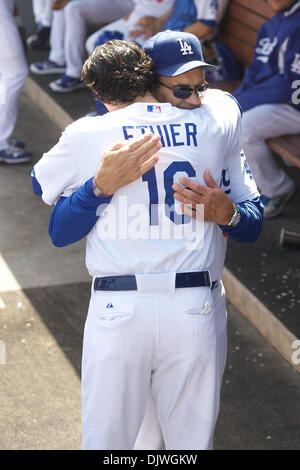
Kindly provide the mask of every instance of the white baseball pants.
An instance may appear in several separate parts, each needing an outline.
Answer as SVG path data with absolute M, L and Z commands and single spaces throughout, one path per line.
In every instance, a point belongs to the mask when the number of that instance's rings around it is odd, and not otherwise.
M 93 34 L 87 39 L 86 44 L 86 49 L 89 54 L 93 52 L 95 48 L 95 43 L 102 32 L 107 31 L 117 31 L 123 34 L 123 40 L 128 41 L 132 41 L 131 31 L 137 28 L 136 24 L 141 18 L 145 16 L 145 11 L 137 8 L 132 12 L 128 18 L 122 18 L 115 21 L 105 26 Z M 141 48 L 146 40 L 145 36 L 141 35 L 133 39 L 134 41 L 138 43 Z
M 224 287 L 221 283 L 214 291 L 207 287 L 174 289 L 174 274 L 157 275 L 141 275 L 137 277 L 138 291 L 108 292 L 92 290 L 88 314 L 85 324 L 82 365 L 82 449 L 111 450 L 133 449 L 146 412 L 149 394 L 153 394 L 156 414 L 161 430 L 166 449 L 211 449 L 213 445 L 213 435 L 219 409 L 220 393 L 226 355 L 226 316 Z M 140 448 L 147 445 L 147 437 L 140 439 Z M 150 435 L 149 444 L 153 448 Z
M 52 4 L 52 0 L 32 0 L 33 11 L 34 15 L 34 19 L 36 24 L 41 24 L 44 26 L 48 26 L 48 28 L 51 24 L 52 13 L 52 9 L 51 4 Z
M 28 67 L 26 61 L 23 47 L 17 26 L 13 14 L 13 8 L 14 4 L 13 0 L 0 0 L 0 71 L 1 75 L 0 79 L 4 85 L 5 93 L 5 103 L 0 102 L 0 150 L 7 148 L 8 144 L 8 140 L 14 129 L 17 117 L 19 98 L 24 86 L 28 73 Z
M 49 59 L 54 62 L 60 65 L 65 65 L 65 8 L 58 10 L 53 10 L 52 17 L 52 22 L 50 36 L 50 50 Z
M 123 34 L 123 40 L 127 41 L 131 41 L 132 37 L 130 36 L 130 32 L 134 29 L 136 29 L 135 24 L 146 14 L 139 12 L 133 11 L 128 18 L 122 18 L 117 20 L 102 28 L 93 34 L 87 39 L 86 44 L 86 49 L 90 55 L 95 48 L 95 44 L 100 34 L 105 31 L 113 31 L 111 32 L 117 31 Z M 141 47 L 145 41 L 142 37 L 138 37 L 134 39 Z
M 87 25 L 92 24 L 101 25 L 115 20 L 125 15 L 131 11 L 133 7 L 133 0 L 73 0 L 67 4 L 65 8 L 53 12 L 53 20 L 50 41 L 51 53 L 50 51 L 49 59 L 60 64 L 66 63 L 66 74 L 73 77 L 80 78 L 81 71 L 86 53 L 85 45 Z
M 284 194 L 290 191 L 293 186 L 293 182 L 289 176 L 277 165 L 272 152 L 268 147 L 266 143 L 266 139 L 280 136 L 287 134 L 295 134 L 300 132 L 300 112 L 295 109 L 291 106 L 286 104 L 268 104 L 258 106 L 244 113 L 242 120 L 244 150 L 252 173 L 258 187 L 262 194 L 270 198 Z

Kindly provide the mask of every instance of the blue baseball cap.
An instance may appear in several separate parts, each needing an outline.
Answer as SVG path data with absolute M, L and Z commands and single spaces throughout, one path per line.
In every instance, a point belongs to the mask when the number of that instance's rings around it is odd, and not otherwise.
M 177 31 L 166 30 L 158 33 L 146 41 L 143 47 L 143 49 L 153 60 L 155 64 L 155 71 L 160 75 L 170 77 L 180 75 L 198 67 L 206 67 L 216 69 L 214 65 L 204 62 L 200 40 L 194 34 Z

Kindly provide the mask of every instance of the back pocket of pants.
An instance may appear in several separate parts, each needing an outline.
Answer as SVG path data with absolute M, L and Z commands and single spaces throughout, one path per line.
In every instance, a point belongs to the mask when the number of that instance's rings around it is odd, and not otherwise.
M 113 327 L 120 326 L 126 323 L 133 318 L 134 302 L 130 299 L 126 299 L 126 296 L 120 297 L 119 293 L 112 296 L 107 295 L 102 293 L 97 292 L 92 295 L 90 304 L 90 308 L 94 317 L 98 320 L 96 321 L 103 326 L 109 327 Z
M 214 313 L 215 309 L 214 307 L 214 303 L 211 290 L 209 287 L 201 287 L 194 291 L 193 294 L 192 304 L 186 311 L 185 309 L 185 314 L 190 317 L 211 317 Z

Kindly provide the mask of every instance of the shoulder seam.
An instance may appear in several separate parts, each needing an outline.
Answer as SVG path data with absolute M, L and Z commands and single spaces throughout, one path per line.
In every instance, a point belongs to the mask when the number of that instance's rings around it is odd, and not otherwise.
M 224 92 L 226 95 L 233 99 L 233 100 L 237 105 L 240 111 L 241 116 L 242 118 L 243 113 L 242 108 L 240 104 L 236 98 L 230 93 L 228 92 Z

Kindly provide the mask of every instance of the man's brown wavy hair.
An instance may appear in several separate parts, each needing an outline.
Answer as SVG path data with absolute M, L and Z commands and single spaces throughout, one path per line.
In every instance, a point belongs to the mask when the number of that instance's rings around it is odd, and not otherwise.
M 131 103 L 139 96 L 144 96 L 147 92 L 151 92 L 157 84 L 157 76 L 154 70 L 154 62 L 136 43 L 127 41 L 117 40 L 111 40 L 97 47 L 84 64 L 82 71 L 82 80 L 97 96 L 102 103 L 109 103 L 115 105 L 121 103 Z

